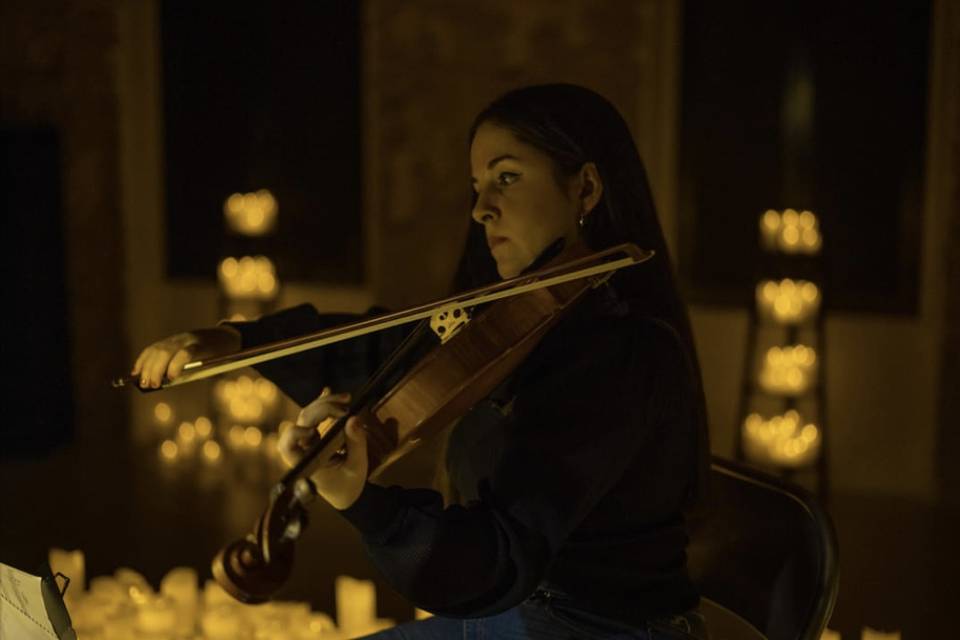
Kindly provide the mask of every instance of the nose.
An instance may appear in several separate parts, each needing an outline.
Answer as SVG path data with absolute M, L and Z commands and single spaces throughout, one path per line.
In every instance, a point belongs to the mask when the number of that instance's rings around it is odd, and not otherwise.
M 500 210 L 493 202 L 487 190 L 483 188 L 478 194 L 472 212 L 472 217 L 478 224 L 483 224 L 490 220 L 496 219 L 500 217 Z

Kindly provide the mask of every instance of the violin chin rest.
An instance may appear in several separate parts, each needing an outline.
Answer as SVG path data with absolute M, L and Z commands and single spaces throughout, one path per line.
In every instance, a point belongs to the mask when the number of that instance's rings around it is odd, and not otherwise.
M 248 604 L 258 604 L 268 601 L 289 577 L 292 567 L 292 554 L 282 554 L 269 563 L 265 560 L 259 546 L 249 539 L 242 539 L 229 544 L 218 552 L 212 562 L 212 572 L 215 579 L 224 590 L 239 601 Z

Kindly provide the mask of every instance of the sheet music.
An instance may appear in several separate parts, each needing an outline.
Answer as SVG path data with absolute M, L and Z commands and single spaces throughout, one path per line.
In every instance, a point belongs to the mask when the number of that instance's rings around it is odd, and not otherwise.
M 48 640 L 58 638 L 48 617 L 41 590 L 41 578 L 18 570 L 0 562 L 0 640 Z

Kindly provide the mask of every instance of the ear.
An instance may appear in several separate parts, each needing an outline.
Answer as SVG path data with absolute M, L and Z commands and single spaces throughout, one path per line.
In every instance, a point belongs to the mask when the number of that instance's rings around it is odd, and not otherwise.
M 574 182 L 577 191 L 573 194 L 580 203 L 581 207 L 582 215 L 587 215 L 594 209 L 601 199 L 603 192 L 603 185 L 596 165 L 592 162 L 587 162 L 581 168 Z

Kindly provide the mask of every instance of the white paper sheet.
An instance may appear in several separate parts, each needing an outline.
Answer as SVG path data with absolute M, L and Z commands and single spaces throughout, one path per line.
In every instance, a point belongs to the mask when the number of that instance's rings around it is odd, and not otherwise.
M 0 640 L 49 640 L 57 637 L 46 611 L 41 589 L 41 578 L 18 570 L 0 562 Z

